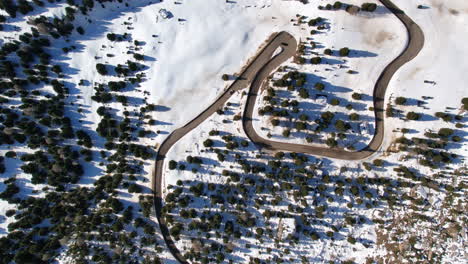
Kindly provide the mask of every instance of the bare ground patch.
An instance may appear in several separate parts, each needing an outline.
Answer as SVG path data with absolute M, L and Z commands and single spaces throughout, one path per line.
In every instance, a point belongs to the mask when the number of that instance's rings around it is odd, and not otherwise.
M 394 34 L 384 30 L 382 30 L 375 34 L 371 33 L 367 35 L 366 36 L 364 39 L 366 43 L 375 47 L 380 47 L 382 43 L 383 43 L 386 41 L 393 40 L 394 38 Z

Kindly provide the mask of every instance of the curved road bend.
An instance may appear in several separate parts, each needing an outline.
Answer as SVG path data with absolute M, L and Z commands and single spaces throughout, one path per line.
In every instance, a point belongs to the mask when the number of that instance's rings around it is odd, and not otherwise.
M 379 0 L 389 9 L 402 21 L 406 28 L 408 33 L 408 42 L 406 47 L 402 53 L 389 64 L 388 64 L 379 77 L 375 85 L 373 95 L 375 118 L 376 122 L 374 136 L 368 145 L 363 149 L 359 151 L 347 151 L 342 148 L 331 148 L 281 142 L 266 139 L 257 134 L 253 126 L 253 115 L 256 100 L 259 95 L 259 91 L 266 78 L 275 67 L 268 64 L 263 67 L 252 82 L 244 111 L 243 120 L 243 125 L 245 132 L 251 141 L 255 143 L 260 147 L 271 150 L 278 151 L 298 152 L 344 160 L 359 160 L 370 156 L 380 148 L 384 137 L 384 101 L 386 90 L 391 79 L 397 70 L 406 63 L 416 57 L 424 45 L 424 35 L 420 27 L 399 9 L 390 0 Z
M 184 126 L 175 130 L 163 141 L 158 150 L 153 178 L 153 183 L 154 199 L 156 215 L 158 220 L 163 237 L 172 255 L 181 263 L 188 263 L 175 245 L 174 241 L 171 239 L 169 231 L 161 212 L 162 208 L 162 180 L 164 161 L 166 155 L 172 146 L 184 136 L 203 122 L 218 110 L 222 108 L 232 95 L 236 91 L 243 89 L 249 85 L 255 77 L 260 69 L 267 63 L 272 67 L 277 67 L 295 54 L 297 47 L 297 43 L 293 36 L 286 32 L 281 32 L 272 35 L 268 40 L 267 44 L 251 61 L 229 88 L 224 91 L 218 99 L 200 114 Z M 272 58 L 278 47 L 282 47 L 282 51 Z
M 299 152 L 348 160 L 357 160 L 365 158 L 371 155 L 380 148 L 384 135 L 384 100 L 387 87 L 394 73 L 403 65 L 417 56 L 424 44 L 424 34 L 417 24 L 407 16 L 389 0 L 380 0 L 380 2 L 392 11 L 404 24 L 408 32 L 409 41 L 404 51 L 386 67 L 378 79 L 373 92 L 376 124 L 375 134 L 368 146 L 361 151 L 351 152 L 340 149 L 333 149 L 271 141 L 260 137 L 253 128 L 252 119 L 256 98 L 263 82 L 273 70 L 286 60 L 295 54 L 297 45 L 296 40 L 286 32 L 281 32 L 272 36 L 267 44 L 255 58 L 251 61 L 238 78 L 217 100 L 198 116 L 183 127 L 172 132 L 161 145 L 158 151 L 153 178 L 154 201 L 156 214 L 163 237 L 172 255 L 181 263 L 188 263 L 176 246 L 172 239 L 162 214 L 162 182 L 164 159 L 170 148 L 180 139 L 200 124 L 224 105 L 234 92 L 242 89 L 252 83 L 249 92 L 243 118 L 244 129 L 249 138 L 256 144 L 272 150 Z M 271 58 L 278 47 L 283 47 L 282 52 Z

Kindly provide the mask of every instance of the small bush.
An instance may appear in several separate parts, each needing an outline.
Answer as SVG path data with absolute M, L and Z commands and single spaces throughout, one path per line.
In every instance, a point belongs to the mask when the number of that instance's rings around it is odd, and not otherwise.
M 394 115 L 394 108 L 390 105 L 388 105 L 386 109 L 386 117 L 393 117 Z
M 142 61 L 143 59 L 144 61 L 144 55 L 137 53 L 136 53 L 133 55 L 134 59 Z
M 326 145 L 332 148 L 337 146 L 338 145 L 337 141 L 333 138 L 328 138 L 326 141 Z
M 10 217 L 16 214 L 16 210 L 12 209 L 8 210 L 7 210 L 5 214 L 7 217 Z
M 103 75 L 107 75 L 108 73 L 108 72 L 105 65 L 100 63 L 99 63 L 97 64 L 96 65 L 96 70 L 97 70 L 99 74 Z
M 214 142 L 210 139 L 208 139 L 203 142 L 204 147 L 207 147 L 208 148 L 213 146 L 214 144 Z
M 384 165 L 384 161 L 380 159 L 376 159 L 373 161 L 373 165 L 375 166 L 382 167 Z
M 304 114 L 301 114 L 299 117 L 300 120 L 303 121 L 307 121 L 309 119 L 308 115 Z
M 361 100 L 362 98 L 362 94 L 358 93 L 353 93 L 352 96 L 353 99 L 356 100 Z
M 294 59 L 294 61 L 298 64 L 305 64 L 306 60 L 305 58 L 300 56 L 296 56 Z
M 463 108 L 466 110 L 468 110 L 468 97 L 466 97 L 461 100 L 461 101 L 463 105 Z
M 398 97 L 395 99 L 395 103 L 398 105 L 402 105 L 406 104 L 407 100 L 405 97 Z
M 107 39 L 111 41 L 115 41 L 117 36 L 115 35 L 117 34 L 112 33 L 108 33 L 107 35 Z
M 452 115 L 442 112 L 436 112 L 435 115 L 436 117 L 440 118 L 446 122 L 448 122 L 452 121 Z
M 84 35 L 85 32 L 84 29 L 80 26 L 76 28 L 76 30 L 80 35 Z
M 363 3 L 361 6 L 361 10 L 368 12 L 374 12 L 376 10 L 377 6 L 375 3 Z
M 309 26 L 315 26 L 319 23 L 322 22 L 323 19 L 320 17 L 318 17 L 314 19 L 311 19 L 308 23 Z
M 343 4 L 339 1 L 337 1 L 333 4 L 333 8 L 336 9 L 341 9 Z
M 451 136 L 454 132 L 452 129 L 448 128 L 441 128 L 440 130 L 439 128 L 438 135 L 441 137 L 447 137 Z
M 322 83 L 316 83 L 314 86 L 314 88 L 320 91 L 323 91 L 325 89 L 325 85 Z
M 341 120 L 337 120 L 335 124 L 335 128 L 339 131 L 342 132 L 347 131 L 345 130 L 349 129 L 349 124 L 348 124 Z
M 299 90 L 299 96 L 302 98 L 309 98 L 310 95 L 309 94 L 307 90 L 308 89 L 302 88 L 300 89 Z
M 360 118 L 359 114 L 355 113 L 353 113 L 349 115 L 349 119 L 353 121 L 356 121 L 360 119 Z
M 303 130 L 307 128 L 307 124 L 304 122 L 296 122 L 295 124 L 295 128 L 298 130 Z
M 334 106 L 339 105 L 340 101 L 338 99 L 334 98 L 330 101 L 330 104 Z
M 311 63 L 314 64 L 320 64 L 322 60 L 321 57 L 314 57 L 312 58 L 311 59 Z
M 348 56 L 350 51 L 349 48 L 345 47 L 343 49 L 342 47 L 339 51 L 340 56 Z
M 366 170 L 370 171 L 372 169 L 371 164 L 367 162 L 363 162 L 363 165 Z
M 173 160 L 169 161 L 169 169 L 172 170 L 176 169 L 177 165 L 177 162 Z
M 128 190 L 129 193 L 141 193 L 142 191 L 141 185 L 140 187 L 138 184 L 133 183 L 129 185 Z
M 5 157 L 10 158 L 15 158 L 16 156 L 16 152 L 14 151 L 9 151 L 5 153 Z
M 419 120 L 421 116 L 420 114 L 413 112 L 408 112 L 406 116 L 407 119 L 410 120 Z
M 249 142 L 245 140 L 242 140 L 240 144 L 241 144 L 242 148 L 243 146 L 244 148 L 249 146 Z

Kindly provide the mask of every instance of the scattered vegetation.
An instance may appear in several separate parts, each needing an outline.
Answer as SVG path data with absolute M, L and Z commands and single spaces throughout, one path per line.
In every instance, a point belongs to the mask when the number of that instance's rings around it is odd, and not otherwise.
M 362 11 L 373 12 L 377 9 L 377 4 L 373 3 L 364 3 L 361 5 L 361 9 Z

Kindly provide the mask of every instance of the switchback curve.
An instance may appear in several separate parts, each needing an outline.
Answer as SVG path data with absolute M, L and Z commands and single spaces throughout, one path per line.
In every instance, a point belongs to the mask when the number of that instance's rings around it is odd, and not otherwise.
M 199 125 L 218 110 L 222 108 L 235 91 L 241 90 L 248 86 L 252 81 L 260 70 L 266 64 L 277 67 L 289 58 L 293 56 L 297 48 L 297 44 L 295 38 L 286 32 L 280 32 L 272 35 L 267 41 L 266 45 L 250 62 L 228 89 L 225 90 L 218 99 L 200 114 L 184 126 L 175 130 L 163 141 L 158 150 L 153 178 L 153 183 L 154 201 L 156 214 L 164 240 L 172 255 L 181 263 L 188 263 L 176 246 L 170 235 L 169 230 L 162 215 L 162 205 L 163 189 L 162 180 L 164 161 L 168 152 L 172 146 L 184 136 Z M 279 47 L 282 50 L 272 58 Z
M 176 246 L 170 235 L 169 230 L 162 215 L 163 186 L 162 181 L 164 162 L 166 155 L 173 145 L 224 105 L 234 92 L 251 85 L 243 117 L 243 126 L 247 135 L 255 144 L 271 150 L 299 152 L 345 160 L 359 160 L 370 156 L 380 148 L 384 135 L 384 100 L 386 90 L 391 79 L 397 70 L 406 63 L 416 57 L 424 45 L 424 34 L 418 25 L 401 10 L 389 0 L 378 0 L 398 17 L 406 27 L 409 40 L 404 51 L 385 68 L 377 80 L 373 93 L 376 125 L 375 134 L 368 146 L 362 150 L 354 152 L 347 151 L 343 149 L 334 149 L 272 141 L 262 138 L 256 133 L 252 123 L 252 116 L 256 98 L 263 82 L 273 70 L 286 60 L 295 54 L 297 44 L 296 39 L 286 32 L 282 32 L 272 35 L 267 44 L 246 67 L 234 83 L 211 105 L 199 115 L 181 128 L 175 130 L 163 141 L 158 150 L 153 177 L 153 183 L 154 201 L 156 214 L 164 240 L 172 255 L 181 263 L 188 263 Z M 282 48 L 281 52 L 272 58 L 278 47 Z
M 379 77 L 375 85 L 373 93 L 373 98 L 375 118 L 375 129 L 373 138 L 370 142 L 364 149 L 357 151 L 347 151 L 342 148 L 331 148 L 274 141 L 262 137 L 258 135 L 253 126 L 252 118 L 256 100 L 259 95 L 260 88 L 270 73 L 272 69 L 268 64 L 257 74 L 251 85 L 243 117 L 243 125 L 245 132 L 251 141 L 263 148 L 276 151 L 286 151 L 303 153 L 345 160 L 360 160 L 368 157 L 380 149 L 384 136 L 384 101 L 387 88 L 390 81 L 393 76 L 398 69 L 411 60 L 416 57 L 424 45 L 424 34 L 418 25 L 401 10 L 389 0 L 379 0 L 401 20 L 407 29 L 408 37 L 408 41 L 407 45 L 400 55 L 387 65 Z

